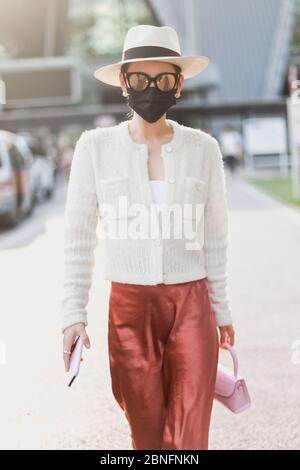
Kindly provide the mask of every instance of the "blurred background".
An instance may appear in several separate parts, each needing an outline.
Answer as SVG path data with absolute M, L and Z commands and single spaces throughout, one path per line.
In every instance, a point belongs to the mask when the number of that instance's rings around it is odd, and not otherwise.
M 92 77 L 94 70 L 101 65 L 121 60 L 123 41 L 128 28 L 136 24 L 170 25 L 178 31 L 182 55 L 203 54 L 211 58 L 210 66 L 196 78 L 185 80 L 181 101 L 167 112 L 167 116 L 185 125 L 200 128 L 217 138 L 221 146 L 226 172 L 230 218 L 229 288 L 232 300 L 241 368 L 247 378 L 253 399 L 252 409 L 239 416 L 232 416 L 217 403 L 214 411 L 211 439 L 211 448 L 241 449 L 252 448 L 297 448 L 300 444 L 299 363 L 292 352 L 300 348 L 299 307 L 299 281 L 300 191 L 299 187 L 300 113 L 298 94 L 300 75 L 300 0 L 0 0 L 0 368 L 0 377 L 3 383 L 0 416 L 6 422 L 5 433 L 0 434 L 0 447 L 5 448 L 84 448 L 111 449 L 130 448 L 127 425 L 111 394 L 106 349 L 106 327 L 109 284 L 100 279 L 97 267 L 89 306 L 92 350 L 87 352 L 81 375 L 72 391 L 65 386 L 61 349 L 59 306 L 62 275 L 62 243 L 63 215 L 69 171 L 75 143 L 82 130 L 115 124 L 124 119 L 129 110 L 119 88 L 106 85 Z

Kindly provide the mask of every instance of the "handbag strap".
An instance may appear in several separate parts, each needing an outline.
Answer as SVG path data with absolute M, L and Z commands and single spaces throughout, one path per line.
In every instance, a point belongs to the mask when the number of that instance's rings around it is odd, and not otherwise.
M 234 369 L 234 375 L 237 379 L 238 373 L 238 360 L 236 352 L 234 347 L 230 345 L 231 344 L 225 342 L 225 344 L 224 346 L 226 350 L 227 348 L 230 353 L 233 361 Z

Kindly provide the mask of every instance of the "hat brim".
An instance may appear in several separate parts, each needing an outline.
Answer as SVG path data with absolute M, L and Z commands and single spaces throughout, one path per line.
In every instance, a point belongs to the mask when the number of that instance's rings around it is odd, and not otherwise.
M 164 56 L 162 57 L 151 57 L 134 59 L 122 61 L 112 64 L 106 65 L 96 69 L 93 75 L 95 78 L 107 84 L 114 86 L 120 86 L 119 74 L 122 65 L 126 63 L 148 61 L 157 61 L 166 62 L 177 65 L 183 70 L 181 72 L 185 79 L 191 78 L 204 70 L 208 65 L 210 61 L 209 57 L 203 56 L 186 56 L 184 57 Z

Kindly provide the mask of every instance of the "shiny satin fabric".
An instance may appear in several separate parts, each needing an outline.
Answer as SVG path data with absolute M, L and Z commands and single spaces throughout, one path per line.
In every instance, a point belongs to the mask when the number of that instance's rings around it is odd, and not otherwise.
M 176 450 L 208 450 L 209 430 L 213 402 L 219 352 L 219 339 L 215 316 L 212 310 L 208 291 L 207 278 L 175 284 L 139 285 L 112 281 L 109 301 L 108 334 L 109 360 L 113 395 L 125 414 L 131 431 L 132 449 L 161 450 L 169 449 Z

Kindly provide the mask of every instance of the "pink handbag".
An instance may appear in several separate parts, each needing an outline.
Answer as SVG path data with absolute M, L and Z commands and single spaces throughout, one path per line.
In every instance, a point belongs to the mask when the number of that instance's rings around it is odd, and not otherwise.
M 214 398 L 223 404 L 233 412 L 235 413 L 239 413 L 250 407 L 251 401 L 245 381 L 246 380 L 238 375 L 238 359 L 234 347 L 227 343 L 225 343 L 225 349 L 228 349 L 232 357 L 234 366 L 234 372 L 222 365 L 218 364 L 217 374 L 215 388 L 215 394 Z

